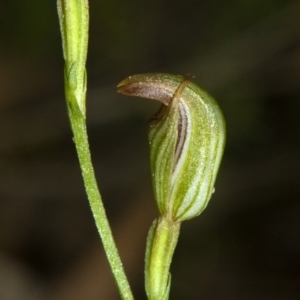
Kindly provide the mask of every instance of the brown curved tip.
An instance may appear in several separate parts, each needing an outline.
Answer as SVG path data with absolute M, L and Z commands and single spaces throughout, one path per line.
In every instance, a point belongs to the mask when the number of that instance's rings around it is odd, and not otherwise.
M 127 95 L 136 96 L 157 100 L 161 102 L 166 105 L 168 105 L 172 99 L 173 95 L 177 88 L 179 83 L 180 77 L 174 80 L 174 76 L 168 74 L 160 73 L 153 73 L 151 74 L 142 74 L 130 76 L 120 82 L 117 86 L 117 92 Z

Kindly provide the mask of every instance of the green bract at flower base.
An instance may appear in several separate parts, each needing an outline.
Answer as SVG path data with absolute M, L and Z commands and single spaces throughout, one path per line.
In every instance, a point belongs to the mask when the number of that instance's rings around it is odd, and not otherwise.
M 149 299 L 154 300 L 168 299 L 170 283 L 169 268 L 178 237 L 181 221 L 187 220 L 199 215 L 205 208 L 214 190 L 214 184 L 222 157 L 225 141 L 225 122 L 221 111 L 215 100 L 205 91 L 189 80 L 181 76 L 157 73 L 135 75 L 123 80 L 118 86 L 118 92 L 128 95 L 139 96 L 156 100 L 163 103 L 162 107 L 152 118 L 149 123 L 149 134 L 150 156 L 153 183 L 155 198 L 161 216 L 153 225 L 148 237 L 146 259 L 146 289 Z
M 76 105 L 85 119 L 86 109 L 85 105 L 86 83 L 86 72 L 85 67 L 87 55 L 88 41 L 88 25 L 89 21 L 88 0 L 57 0 L 57 6 L 61 33 L 62 37 L 63 51 L 65 62 L 65 81 L 67 102 L 70 114 Z

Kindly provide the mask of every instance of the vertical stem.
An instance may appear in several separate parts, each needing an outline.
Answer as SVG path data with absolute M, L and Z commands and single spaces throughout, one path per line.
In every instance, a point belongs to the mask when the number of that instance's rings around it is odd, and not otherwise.
M 115 279 L 122 299 L 127 300 L 132 300 L 133 296 L 120 259 L 112 234 L 107 218 L 106 214 L 98 188 L 91 160 L 85 121 L 79 109 L 69 109 L 69 115 L 74 136 L 74 140 L 79 160 L 83 178 L 86 191 L 98 231 L 102 239 L 103 245 Z
M 171 220 L 164 216 L 162 216 L 154 222 L 149 232 L 147 244 L 145 274 L 146 275 L 145 282 L 147 295 L 149 300 L 166 300 L 169 298 L 170 280 L 170 274 L 169 270 L 175 248 L 177 244 L 179 233 L 181 223 Z
M 57 4 L 62 40 L 65 63 L 65 93 L 67 102 L 68 112 L 80 165 L 85 187 L 97 228 L 103 243 L 104 248 L 122 299 L 127 300 L 132 300 L 133 296 L 128 283 L 110 228 L 95 177 L 90 154 L 86 125 L 86 108 L 85 104 L 86 96 L 86 70 L 85 66 L 87 54 L 88 42 L 89 16 L 89 11 L 88 0 L 57 0 Z

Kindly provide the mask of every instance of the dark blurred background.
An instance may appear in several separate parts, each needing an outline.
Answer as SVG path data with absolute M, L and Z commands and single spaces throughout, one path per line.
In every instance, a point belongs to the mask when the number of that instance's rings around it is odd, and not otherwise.
M 143 259 L 147 232 L 157 213 L 153 198 L 148 157 L 146 122 L 160 105 L 154 101 L 126 97 L 116 94 L 116 84 L 129 75 L 147 72 L 191 73 L 198 84 L 209 91 L 218 101 L 223 110 L 227 123 L 227 144 L 214 194 L 208 207 L 201 216 L 183 224 L 172 266 L 171 299 L 231 300 L 289 300 L 300 299 L 300 163 L 299 159 L 300 103 L 300 2 L 289 0 L 238 0 L 182 1 L 90 0 L 90 38 L 88 60 L 88 95 L 87 104 L 89 133 L 92 153 L 100 188 L 127 273 L 137 299 L 146 299 L 143 284 Z M 63 86 L 63 64 L 61 42 L 55 1 L 11 1 L 1 0 L 0 5 L 0 246 L 0 300 L 113 300 L 119 297 L 98 237 L 84 190 L 67 117 Z

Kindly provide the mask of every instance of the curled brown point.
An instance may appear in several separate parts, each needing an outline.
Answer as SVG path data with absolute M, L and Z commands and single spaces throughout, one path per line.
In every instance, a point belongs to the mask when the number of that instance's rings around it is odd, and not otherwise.
M 166 80 L 171 76 L 168 74 L 143 74 L 131 76 L 120 82 L 117 87 L 117 92 L 127 95 L 136 96 L 157 100 L 168 106 L 172 100 L 174 96 L 174 89 L 178 84 L 178 82 L 173 80 Z M 179 76 L 178 81 L 179 81 L 183 77 Z

